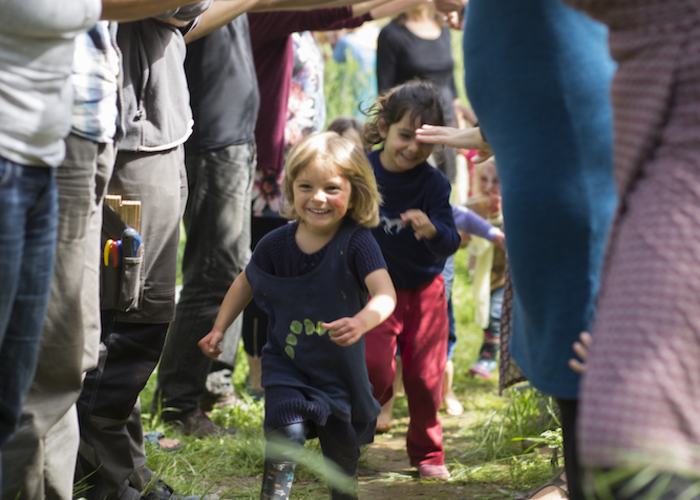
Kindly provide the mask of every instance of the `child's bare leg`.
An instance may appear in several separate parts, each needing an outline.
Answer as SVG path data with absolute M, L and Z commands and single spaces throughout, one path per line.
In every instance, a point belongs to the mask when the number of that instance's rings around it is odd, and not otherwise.
M 461 404 L 452 390 L 452 386 L 454 375 L 454 366 L 452 360 L 448 360 L 446 366 L 443 387 L 443 404 L 448 415 L 457 416 L 463 414 L 464 410 Z
M 395 357 L 396 363 L 395 377 L 393 384 L 393 395 L 381 408 L 381 412 L 377 419 L 376 432 L 381 433 L 388 432 L 392 427 L 391 423 L 393 406 L 394 401 L 397 395 L 401 396 L 405 394 L 403 387 L 402 366 L 400 355 Z

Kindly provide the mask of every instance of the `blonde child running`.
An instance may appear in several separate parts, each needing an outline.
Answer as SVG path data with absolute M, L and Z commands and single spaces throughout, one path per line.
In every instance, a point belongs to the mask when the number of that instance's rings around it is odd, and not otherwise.
M 447 304 L 442 273 L 446 258 L 457 250 L 460 242 L 449 202 L 450 184 L 446 177 L 426 161 L 433 149 L 432 145 L 421 144 L 416 141 L 415 130 L 425 123 L 441 125 L 445 122 L 441 95 L 427 82 L 413 81 L 397 87 L 382 95 L 370 111 L 371 120 L 365 126 L 365 138 L 372 144 L 383 142 L 383 149 L 368 154 L 383 198 L 380 225 L 372 231 L 386 259 L 390 275 L 397 289 L 397 307 L 389 319 L 366 335 L 367 361 L 375 396 L 382 405 L 392 397 L 397 344 L 402 358 L 404 385 L 409 407 L 410 422 L 407 437 L 407 449 L 411 465 L 416 466 L 422 478 L 449 479 L 449 472 L 445 466 L 441 424 L 437 415 L 442 401 L 448 334 Z
M 483 329 L 484 337 L 477 361 L 469 370 L 473 374 L 488 380 L 496 369 L 500 343 L 500 328 L 507 259 L 503 244 L 498 245 L 481 238 L 472 238 L 466 250 L 475 257 L 475 271 L 473 286 L 476 308 L 475 323 Z M 468 203 L 469 208 L 502 231 L 504 226 L 501 204 L 500 182 L 493 157 L 477 165 L 476 202 Z
M 269 314 L 268 340 L 262 352 L 262 384 L 265 389 L 265 432 L 267 441 L 261 499 L 287 500 L 292 485 L 297 455 L 307 438 L 319 436 L 324 457 L 351 479 L 347 489 L 332 488 L 331 499 L 357 499 L 356 475 L 361 445 L 372 442 L 379 405 L 373 397 L 365 362 L 364 333 L 384 321 L 394 311 L 396 296 L 380 250 L 368 229 L 378 224 L 378 205 L 381 199 L 370 166 L 360 149 L 333 131 L 308 136 L 290 152 L 285 169 L 284 193 L 288 203 L 283 214 L 294 221 L 266 235 L 258 244 L 249 265 L 233 283 L 224 300 L 212 331 L 198 343 L 206 356 L 215 357 L 221 352 L 217 345 L 228 327 L 252 299 Z

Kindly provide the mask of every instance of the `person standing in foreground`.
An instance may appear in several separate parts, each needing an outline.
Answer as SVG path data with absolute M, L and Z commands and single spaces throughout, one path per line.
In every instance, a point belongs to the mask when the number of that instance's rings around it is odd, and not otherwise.
M 318 436 L 326 460 L 345 477 L 333 484 L 331 498 L 335 500 L 357 499 L 357 472 L 361 445 L 372 443 L 379 406 L 373 398 L 365 361 L 364 334 L 389 316 L 396 305 L 396 295 L 379 248 L 367 228 L 375 226 L 379 219 L 378 206 L 381 199 L 370 167 L 361 150 L 350 141 L 331 131 L 306 137 L 290 153 L 285 168 L 284 192 L 290 205 L 285 208 L 285 215 L 296 220 L 271 232 L 261 239 L 248 266 L 231 285 L 212 330 L 198 343 L 206 356 L 215 357 L 222 352 L 217 346 L 227 328 L 254 297 L 270 317 L 268 341 L 263 351 L 263 386 L 265 390 L 265 432 L 267 441 L 261 500 L 287 500 L 289 496 L 299 451 L 308 438 Z M 331 469 L 328 477 L 338 477 Z
M 700 269 L 700 130 L 697 119 L 700 107 L 700 13 L 697 2 L 686 0 L 648 0 L 618 1 L 574 0 L 567 2 L 610 26 L 610 51 L 618 66 L 612 88 L 615 122 L 615 173 L 620 202 L 607 254 L 596 321 L 592 332 L 594 340 L 581 393 L 580 444 L 582 465 L 594 471 L 596 495 L 608 498 L 698 498 L 697 481 L 700 471 Z M 611 483 L 613 475 L 621 480 Z
M 18 425 L 25 395 L 30 386 L 36 369 L 43 323 L 50 293 L 57 233 L 57 195 L 55 167 L 61 164 L 65 155 L 64 139 L 70 131 L 72 96 L 70 78 L 76 35 L 91 28 L 100 17 L 100 0 L 84 0 L 60 4 L 51 0 L 10 0 L 0 3 L 0 16 L 4 21 L 0 29 L 0 105 L 3 111 L 0 120 L 0 282 L 3 286 L 0 295 L 0 450 L 10 440 Z
M 419 140 L 461 147 L 489 149 L 481 142 L 481 129 L 498 161 L 509 264 L 514 289 L 510 356 L 533 386 L 555 397 L 560 408 L 569 496 L 573 500 L 583 499 L 576 447 L 576 418 L 580 376 L 567 367 L 572 345 L 581 332 L 589 328 L 594 314 L 603 255 L 616 200 L 612 171 L 612 119 L 609 92 L 614 67 L 608 53 L 606 27 L 555 0 L 471 0 L 467 9 L 464 42 L 466 88 L 481 128 L 464 131 L 437 129 L 418 131 Z M 554 235 L 567 235 L 555 244 L 541 245 Z

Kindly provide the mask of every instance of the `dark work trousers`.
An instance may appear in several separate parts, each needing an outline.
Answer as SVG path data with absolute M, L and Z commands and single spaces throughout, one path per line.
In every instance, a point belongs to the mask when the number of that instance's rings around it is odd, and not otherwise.
M 205 393 L 206 380 L 212 366 L 212 360 L 203 354 L 196 343 L 212 329 L 221 304 L 229 288 L 240 272 L 244 270 L 250 258 L 251 193 L 256 161 L 255 141 L 198 154 L 186 156 L 189 194 L 184 216 L 184 222 L 187 238 L 182 264 L 183 286 L 177 306 L 175 318 L 169 331 L 158 373 L 157 396 L 153 400 L 153 411 L 163 408 L 162 418 L 167 421 L 178 420 L 197 411 L 200 397 Z M 226 332 L 227 340 L 232 342 L 232 355 L 230 361 L 234 364 L 240 337 L 240 324 L 235 324 Z
M 130 434 L 128 424 L 139 394 L 144 387 L 157 364 L 163 347 L 168 326 L 167 323 L 149 324 L 117 322 L 113 311 L 104 311 L 102 318 L 102 338 L 103 346 L 98 367 L 87 374 L 82 393 L 77 404 L 81 430 L 80 452 L 77 479 L 83 478 L 91 488 L 83 494 L 88 500 L 129 498 L 141 493 L 130 485 L 129 478 L 141 464 L 135 464 L 131 443 L 133 439 Z

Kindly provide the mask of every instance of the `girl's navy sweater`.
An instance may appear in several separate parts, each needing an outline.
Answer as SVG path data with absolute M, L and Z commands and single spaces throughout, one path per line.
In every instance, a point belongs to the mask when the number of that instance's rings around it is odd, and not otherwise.
M 382 166 L 379 158 L 380 150 L 367 154 L 375 174 L 383 202 L 380 208 L 380 225 L 371 231 L 379 244 L 387 264 L 390 275 L 396 288 L 413 288 L 427 283 L 442 272 L 446 258 L 457 251 L 460 241 L 449 202 L 451 187 L 449 182 L 443 174 L 425 161 L 412 169 L 404 172 L 389 172 Z M 410 209 L 420 209 L 428 216 L 437 230 L 437 235 L 431 240 L 417 240 L 411 227 L 403 227 L 400 214 Z

